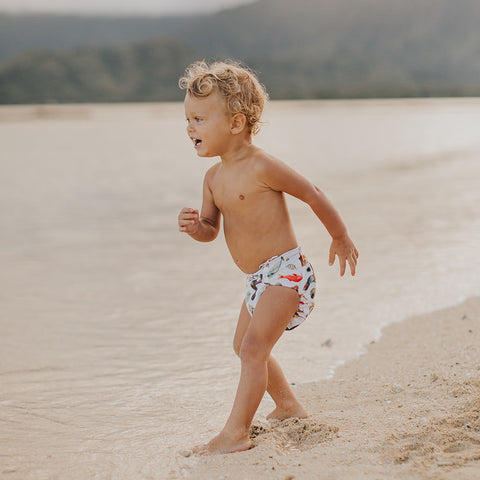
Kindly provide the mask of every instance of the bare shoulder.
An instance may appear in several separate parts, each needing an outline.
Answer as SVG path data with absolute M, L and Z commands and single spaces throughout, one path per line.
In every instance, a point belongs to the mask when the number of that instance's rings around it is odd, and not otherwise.
M 218 162 L 212 166 L 206 171 L 204 179 L 205 179 L 205 182 L 210 183 L 210 182 L 214 177 L 218 171 L 221 165 L 221 162 Z
M 273 156 L 266 153 L 262 152 L 255 163 L 255 173 L 257 180 L 272 190 L 285 192 L 298 198 L 302 199 L 302 192 L 306 191 L 310 191 L 313 186 L 310 181 L 304 177 L 286 163 Z
M 255 154 L 253 159 L 254 161 L 254 170 L 256 175 L 259 176 L 269 175 L 271 172 L 283 167 L 285 164 L 280 160 L 276 158 L 272 155 L 260 149 L 258 149 Z
M 257 180 L 276 190 L 280 182 L 280 179 L 291 176 L 292 172 L 291 168 L 285 163 L 272 155 L 260 150 L 255 158 L 254 167 L 254 172 Z

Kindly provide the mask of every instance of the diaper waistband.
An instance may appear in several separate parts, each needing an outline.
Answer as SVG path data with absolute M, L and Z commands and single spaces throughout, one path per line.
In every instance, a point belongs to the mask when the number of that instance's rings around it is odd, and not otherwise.
M 271 264 L 270 263 L 274 261 L 280 257 L 282 257 L 283 260 L 287 261 L 292 257 L 301 255 L 301 248 L 302 247 L 298 246 L 297 247 L 286 252 L 280 255 L 276 255 L 270 258 L 264 262 L 259 266 L 258 271 L 262 270 L 263 268 L 267 267 Z

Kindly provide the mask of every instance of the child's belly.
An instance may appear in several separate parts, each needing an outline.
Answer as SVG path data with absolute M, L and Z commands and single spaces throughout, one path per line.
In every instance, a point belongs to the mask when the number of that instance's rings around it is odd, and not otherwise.
M 263 231 L 263 229 L 239 229 L 234 227 L 230 228 L 226 222 L 224 226 L 224 230 L 226 242 L 233 259 L 236 264 L 244 273 L 249 274 L 256 272 L 261 264 L 273 256 L 279 255 L 292 249 L 297 246 L 297 241 L 290 222 L 286 222 L 281 228 L 268 231 Z

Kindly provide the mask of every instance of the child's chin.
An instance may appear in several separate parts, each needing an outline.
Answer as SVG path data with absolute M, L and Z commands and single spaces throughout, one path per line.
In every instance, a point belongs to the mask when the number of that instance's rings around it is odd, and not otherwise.
M 218 155 L 213 155 L 211 154 L 198 151 L 197 152 L 197 156 L 200 157 L 205 158 L 209 158 L 217 156 Z

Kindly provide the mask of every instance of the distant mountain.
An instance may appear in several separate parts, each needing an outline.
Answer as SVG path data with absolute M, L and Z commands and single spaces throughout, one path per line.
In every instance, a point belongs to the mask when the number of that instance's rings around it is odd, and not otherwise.
M 146 16 L 130 17 L 89 16 L 73 15 L 35 14 L 0 14 L 0 63 L 14 56 L 32 49 L 46 49 L 56 51 L 64 50 L 70 48 L 89 46 L 109 46 L 136 42 L 159 36 L 167 36 L 179 31 L 182 26 L 190 22 L 191 18 L 184 16 L 150 17 Z
M 120 33 L 103 33 L 100 39 L 95 18 L 83 25 L 85 35 L 61 33 L 61 29 L 50 24 L 52 44 L 66 46 L 70 40 L 86 45 L 90 41 L 112 45 L 69 50 L 31 53 L 20 55 L 0 65 L 0 103 L 15 103 L 59 101 L 128 101 L 181 99 L 182 94 L 176 86 L 178 76 L 193 58 L 235 58 L 243 61 L 255 69 L 273 98 L 397 97 L 402 96 L 480 96 L 480 2 L 475 0 L 357 0 L 261 0 L 255 3 L 200 17 L 183 17 L 162 23 L 163 19 L 143 19 L 157 24 L 150 29 L 138 19 L 126 19 L 122 27 L 131 35 L 148 37 L 153 32 L 160 37 L 129 45 L 114 44 Z M 0 16 L 0 44 L 5 39 Z M 42 28 L 38 27 L 37 38 L 41 37 Z M 114 24 L 102 19 L 107 24 L 115 30 Z
M 42 51 L 28 53 L 9 62 L 0 72 L 0 103 L 51 103 L 114 102 L 167 101 L 179 99 L 178 77 L 183 73 L 185 66 L 196 58 L 194 51 L 189 47 L 168 38 L 161 38 L 122 47 L 80 48 L 57 53 L 49 53 Z
M 181 30 L 182 41 L 194 44 L 202 52 L 219 56 L 231 56 L 242 59 L 257 69 L 274 97 L 287 98 L 378 96 L 467 95 L 480 95 L 480 0 L 353 0 L 263 0 L 254 4 L 208 16 Z

